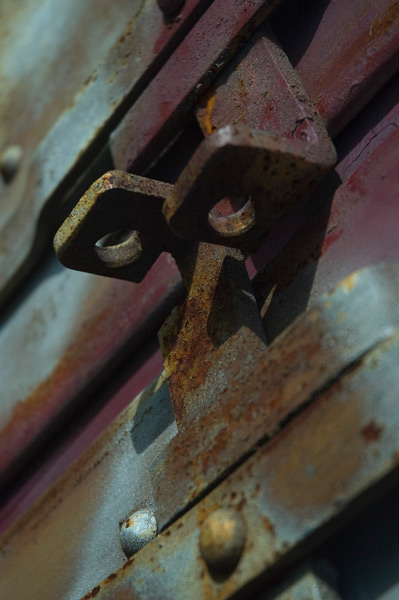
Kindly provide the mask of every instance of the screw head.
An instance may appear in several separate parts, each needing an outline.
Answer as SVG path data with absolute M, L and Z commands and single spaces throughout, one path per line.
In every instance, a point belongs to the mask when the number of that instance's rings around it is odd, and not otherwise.
M 130 557 L 141 549 L 157 535 L 157 521 L 153 511 L 146 509 L 142 509 L 135 512 L 121 524 L 120 535 L 121 545 L 124 552 L 127 557 Z
M 199 544 L 202 556 L 210 569 L 219 572 L 227 572 L 233 570 L 236 566 L 241 556 L 244 547 L 246 535 L 244 519 L 234 510 L 223 508 L 215 511 L 205 520 L 201 528 Z
M 186 0 L 158 0 L 158 5 L 162 12 L 166 15 L 170 15 L 176 12 L 181 8 L 185 1 Z

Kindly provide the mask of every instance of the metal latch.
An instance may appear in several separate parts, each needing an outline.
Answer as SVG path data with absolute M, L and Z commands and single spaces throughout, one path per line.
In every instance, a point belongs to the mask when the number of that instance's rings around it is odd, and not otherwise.
M 282 214 L 305 199 L 335 162 L 335 153 L 331 143 L 323 144 L 324 153 L 313 154 L 305 143 L 227 125 L 203 141 L 174 186 L 118 171 L 107 172 L 89 188 L 55 236 L 54 245 L 59 259 L 66 267 L 137 282 L 142 279 L 162 251 L 170 252 L 178 264 L 187 292 L 187 300 L 166 322 L 159 335 L 176 418 L 181 427 L 190 412 L 190 406 L 207 403 L 226 384 L 226 370 L 237 370 L 237 359 L 241 368 L 246 368 L 246 357 L 234 355 L 232 348 L 245 348 L 245 355 L 250 362 L 261 357 L 266 347 L 266 339 L 244 263 L 243 251 L 253 251 L 259 248 L 263 238 Z M 134 231 L 127 240 L 114 246 L 102 247 L 96 244 L 104 235 L 121 229 Z M 238 209 L 228 216 L 217 210 L 220 200 L 225 206 L 233 194 L 236 199 L 243 198 Z
M 66 267 L 139 283 L 162 252 L 171 252 L 179 268 L 187 291 L 186 301 L 166 320 L 159 336 L 176 419 L 180 429 L 192 413 L 192 407 L 207 405 L 255 360 L 263 357 L 267 343 L 263 326 L 244 263 L 244 252 L 256 251 L 271 228 L 284 213 L 304 202 L 335 163 L 335 150 L 322 121 L 314 109 L 289 61 L 275 43 L 265 38 L 264 57 L 274 81 L 281 81 L 280 99 L 290 108 L 290 122 L 297 124 L 287 132 L 287 124 L 267 123 L 262 131 L 229 125 L 223 126 L 203 140 L 174 185 L 119 171 L 107 172 L 89 188 L 55 236 L 54 243 L 58 258 Z M 97 242 L 105 235 L 118 230 L 132 231 L 128 239 L 119 244 L 103 247 Z
M 171 253 L 179 267 L 187 292 L 186 300 L 166 321 L 159 336 L 176 419 L 180 429 L 192 415 L 193 407 L 207 405 L 255 361 L 263 357 L 267 343 L 263 326 L 244 263 L 244 252 L 255 252 L 277 220 L 290 209 L 304 202 L 336 161 L 335 150 L 322 121 L 313 107 L 294 69 L 269 32 L 263 39 L 263 59 L 272 87 L 277 85 L 279 101 L 290 110 L 289 120 L 255 121 L 256 130 L 226 124 L 203 140 L 174 186 L 120 171 L 106 173 L 90 187 L 57 233 L 54 243 L 58 258 L 66 267 L 139 283 L 163 251 Z M 131 237 L 119 244 L 103 247 L 98 242 L 103 236 L 118 230 L 131 230 Z

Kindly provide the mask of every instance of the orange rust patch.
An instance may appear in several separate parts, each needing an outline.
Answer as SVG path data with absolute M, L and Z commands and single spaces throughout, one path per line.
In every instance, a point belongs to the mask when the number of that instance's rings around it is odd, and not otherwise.
M 94 588 L 83 597 L 82 600 L 90 600 L 90 599 L 95 597 L 100 591 L 100 586 L 97 586 Z
M 383 431 L 383 427 L 377 425 L 374 421 L 371 421 L 361 429 L 361 434 L 366 443 L 373 443 L 378 441 Z
M 28 432 L 34 433 L 42 425 L 47 424 L 52 415 L 62 408 L 59 398 L 66 394 L 71 396 L 78 391 L 79 383 L 73 373 L 79 373 L 79 365 L 87 359 L 87 355 L 93 340 L 104 325 L 107 310 L 105 309 L 88 321 L 86 327 L 81 328 L 80 333 L 65 351 L 61 359 L 49 378 L 41 383 L 31 395 L 23 401 L 17 403 L 7 424 L 0 433 L 1 444 L 0 449 L 5 445 L 0 454 L 5 462 L 10 462 L 10 452 L 14 454 L 21 451 L 21 441 L 31 438 Z
M 316 404 L 311 406 L 288 426 L 276 440 L 269 454 L 272 466 L 269 478 L 269 486 L 271 497 L 276 504 L 297 515 L 312 509 L 329 506 L 339 499 L 349 483 L 361 467 L 365 450 L 359 437 L 353 435 L 362 416 L 357 399 L 353 398 L 345 403 L 338 402 L 331 398 L 334 389 L 339 391 L 339 384 L 330 389 L 326 396 Z
M 178 424 L 182 424 L 191 394 L 205 381 L 209 370 L 220 357 L 222 344 L 234 334 L 234 321 L 231 317 L 228 271 L 224 266 L 235 253 L 222 247 L 201 243 L 186 257 L 187 265 L 181 264 L 188 293 L 187 299 L 165 322 L 159 333 L 159 338 L 176 419 Z
M 205 136 L 208 136 L 214 132 L 216 128 L 212 124 L 211 118 L 216 99 L 216 93 L 214 89 L 210 89 L 208 93 L 204 95 L 201 101 L 200 107 L 197 112 L 197 118 L 200 126 Z
M 99 363 L 103 358 L 108 358 L 108 351 L 114 347 L 118 347 L 126 335 L 133 317 L 132 302 L 136 293 L 135 288 L 127 282 L 112 280 L 99 280 L 89 289 L 80 313 L 78 321 L 74 322 L 69 344 L 65 349 L 53 371 L 47 379 L 41 382 L 29 396 L 15 404 L 13 411 L 8 421 L 0 432 L 0 470 L 10 464 L 22 452 L 65 406 L 67 401 L 74 398 L 98 371 Z M 116 315 L 124 315 L 123 319 L 116 320 Z
M 385 13 L 381 16 L 375 19 L 371 25 L 369 31 L 371 37 L 378 37 L 382 34 L 386 34 L 395 23 L 398 19 L 399 15 L 399 6 L 398 2 L 393 2 L 387 9 Z
M 266 530 L 272 535 L 275 535 L 275 529 L 271 521 L 265 515 L 262 519 L 263 525 Z
M 340 285 L 346 292 L 351 292 L 355 288 L 357 280 L 358 280 L 358 274 L 355 272 L 344 279 Z
M 124 563 L 122 567 L 121 567 L 123 570 L 129 567 L 133 564 L 134 560 L 135 559 L 131 558 L 127 560 L 125 564 Z
M 247 96 L 247 91 L 245 86 L 245 82 L 242 77 L 241 74 L 238 79 L 238 87 L 240 96 Z

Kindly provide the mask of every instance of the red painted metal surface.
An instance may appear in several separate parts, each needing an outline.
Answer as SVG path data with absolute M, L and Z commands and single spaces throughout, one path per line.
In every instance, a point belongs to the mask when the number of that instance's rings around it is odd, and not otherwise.
M 208 10 L 183 41 L 161 71 L 153 80 L 121 123 L 112 137 L 112 152 L 116 168 L 137 173 L 143 173 L 157 157 L 164 147 L 170 145 L 171 140 L 181 131 L 196 99 L 238 49 L 241 43 L 246 40 L 277 3 L 277 0 L 215 0 Z
M 358 268 L 385 260 L 396 260 L 399 254 L 399 242 L 396 233 L 399 226 L 399 211 L 397 201 L 399 190 L 399 132 L 399 111 L 397 105 L 380 125 L 376 126 L 363 140 L 361 144 L 352 150 L 336 168 L 336 173 L 346 180 L 335 192 L 324 197 L 324 204 L 303 227 L 294 238 L 256 277 L 253 283 L 263 313 L 268 335 L 273 338 L 302 310 L 311 305 L 318 296 L 343 277 Z M 352 173 L 354 159 L 356 164 L 363 149 L 362 162 Z M 381 143 L 373 149 L 369 148 L 370 140 L 377 140 Z
M 399 3 L 395 0 L 333 0 L 314 3 L 288 3 L 275 23 L 277 33 L 284 48 L 296 68 L 309 95 L 321 115 L 324 119 L 332 136 L 336 136 L 373 97 L 399 68 Z

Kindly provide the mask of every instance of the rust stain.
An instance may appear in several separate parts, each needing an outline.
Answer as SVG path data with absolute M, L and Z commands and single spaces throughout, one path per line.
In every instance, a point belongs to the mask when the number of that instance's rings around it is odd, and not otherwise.
M 69 387 L 74 387 L 78 384 L 72 374 L 78 372 L 78 368 L 82 361 L 86 360 L 88 350 L 92 346 L 92 342 L 104 326 L 108 311 L 104 309 L 86 322 L 84 327 L 80 328 L 79 333 L 73 342 L 68 346 L 56 367 L 48 379 L 39 384 L 35 391 L 23 401 L 17 403 L 7 424 L 2 430 L 0 434 L 4 466 L 9 461 L 9 454 L 15 452 L 23 439 L 27 437 L 27 433 L 36 430 L 40 423 L 45 424 L 49 419 L 59 408 L 59 399 Z
M 263 516 L 262 521 L 264 527 L 271 535 L 275 536 L 275 529 L 270 519 L 265 516 Z
M 150 298 L 158 297 L 164 294 L 162 282 L 164 275 L 153 273 L 139 298 L 136 288 L 128 282 L 108 279 L 98 278 L 88 288 L 77 319 L 72 322 L 68 341 L 57 359 L 57 363 L 47 379 L 39 379 L 36 387 L 31 393 L 14 404 L 13 411 L 0 431 L 0 471 L 10 465 L 15 458 L 27 449 L 65 407 L 105 366 L 110 356 L 110 352 L 114 353 L 137 327 L 137 315 L 141 314 L 145 318 L 150 315 L 149 304 Z M 45 326 L 52 327 L 51 322 L 46 316 Z M 165 274 L 165 288 L 167 279 Z
M 190 299 L 170 316 L 162 328 L 161 348 L 164 356 L 164 362 L 171 394 L 173 398 L 175 414 L 178 421 L 182 419 L 188 394 L 197 388 L 204 379 L 211 365 L 211 356 L 213 348 L 212 342 L 205 334 L 206 330 L 206 309 L 198 299 Z M 198 335 L 198 331 L 203 331 L 204 335 Z
M 298 323 L 295 337 L 281 336 L 279 343 L 269 348 L 266 361 L 258 360 L 253 369 L 239 374 L 236 379 L 232 376 L 228 394 L 221 396 L 218 402 L 210 405 L 196 422 L 194 436 L 191 428 L 183 428 L 170 446 L 159 473 L 156 477 L 157 495 L 164 502 L 168 502 L 163 491 L 168 485 L 180 480 L 182 472 L 187 473 L 189 484 L 182 483 L 185 500 L 192 499 L 204 488 L 205 482 L 219 475 L 241 455 L 239 448 L 247 448 L 265 435 L 272 436 L 278 431 L 279 423 L 306 400 L 315 388 L 323 384 L 332 365 L 331 357 L 322 346 L 320 336 L 323 325 L 317 310 L 307 315 L 306 319 Z M 246 389 L 247 397 L 243 403 L 242 389 Z M 236 503 L 238 498 L 232 496 L 228 501 Z M 234 423 L 234 437 L 232 437 L 232 423 Z M 207 444 L 202 443 L 206 434 Z M 319 432 L 320 442 L 323 432 Z
M 90 600 L 90 599 L 95 597 L 100 591 L 100 586 L 97 586 L 94 588 L 83 597 L 82 600 Z
M 186 254 L 186 262 L 179 258 L 179 263 L 188 291 L 186 300 L 165 322 L 159 334 L 159 338 L 175 414 L 178 424 L 182 424 L 189 405 L 194 404 L 193 395 L 207 379 L 210 368 L 220 361 L 226 351 L 224 342 L 232 338 L 238 328 L 237 323 L 238 319 L 234 310 L 234 295 L 236 291 L 231 289 L 230 267 L 226 266 L 238 252 L 209 244 L 201 243 Z M 234 378 L 234 370 L 239 367 L 232 364 L 229 368 L 229 380 Z M 239 267 L 235 264 L 233 268 L 245 268 L 241 262 Z M 227 371 L 224 362 L 222 368 Z
M 369 29 L 369 33 L 370 37 L 375 38 L 387 33 L 395 23 L 398 19 L 399 15 L 399 2 L 395 1 L 387 8 L 385 13 L 382 16 L 378 16 L 371 24 Z
M 199 108 L 197 112 L 197 118 L 200 126 L 205 136 L 208 136 L 213 133 L 216 129 L 212 124 L 212 112 L 214 108 L 216 99 L 216 91 L 211 85 L 211 89 L 200 99 Z
M 339 285 L 343 290 L 349 293 L 350 292 L 356 287 L 356 285 L 358 278 L 359 277 L 357 272 L 355 272 L 350 275 L 343 280 Z
M 134 560 L 135 559 L 131 558 L 126 561 L 121 568 L 122 570 L 126 570 L 125 569 L 130 567 L 133 564 Z
M 200 454 L 202 468 L 202 472 L 206 475 L 209 469 L 213 467 L 214 464 L 216 464 L 218 456 L 220 456 L 222 452 L 226 450 L 230 441 L 230 436 L 227 427 L 223 427 L 221 431 L 216 435 L 214 439 L 209 441 L 209 445 L 206 452 Z
M 356 68 L 358 72 L 372 69 L 372 63 L 385 44 L 387 39 L 395 34 L 399 17 L 399 4 L 396 0 L 387 9 L 383 15 L 378 15 L 370 24 L 369 28 L 363 27 L 357 31 L 348 31 L 347 27 L 342 27 L 342 34 L 346 37 L 342 40 L 336 39 L 337 47 L 342 45 L 343 51 L 339 59 L 333 54 L 327 55 L 324 65 L 320 65 L 317 87 L 311 96 L 316 97 L 316 93 L 320 95 L 317 106 L 322 115 L 327 114 L 331 98 L 328 93 L 330 90 L 330 96 L 335 97 L 336 93 L 335 89 L 331 92 L 343 78 L 350 82 L 341 92 L 343 97 L 348 96 L 354 87 L 360 87 L 352 85 L 353 78 L 347 76 Z M 352 41 L 348 47 L 348 40 Z
M 361 434 L 363 438 L 366 443 L 373 443 L 377 442 L 380 438 L 383 431 L 383 427 L 378 425 L 372 420 L 366 425 L 361 429 Z
M 277 505 L 283 507 L 294 515 L 309 514 L 309 510 L 320 509 L 331 504 L 340 499 L 347 486 L 353 479 L 363 463 L 364 448 L 359 437 L 354 439 L 352 433 L 357 427 L 362 415 L 356 397 L 346 402 L 338 402 L 329 397 L 340 387 L 339 381 L 316 405 L 312 405 L 281 433 L 270 453 L 272 466 L 269 479 L 270 496 Z

